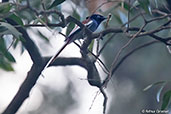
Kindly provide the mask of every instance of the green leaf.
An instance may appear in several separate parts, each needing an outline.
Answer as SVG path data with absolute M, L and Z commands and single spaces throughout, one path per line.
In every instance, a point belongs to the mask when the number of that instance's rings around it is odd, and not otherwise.
M 12 56 L 10 52 L 7 51 L 9 50 L 7 50 L 5 42 L 3 38 L 0 38 L 0 50 L 1 54 L 3 54 L 2 58 L 3 57 L 4 57 L 11 62 L 16 62 L 13 56 Z
M 161 87 L 159 89 L 157 93 L 157 94 L 156 98 L 159 103 L 160 101 L 160 96 L 162 91 L 166 84 L 167 83 L 163 83 Z
M 27 41 L 23 38 L 25 37 L 20 36 L 18 39 L 22 42 L 26 42 Z
M 10 63 L 6 62 L 4 59 L 0 58 L 0 68 L 1 68 L 7 71 L 14 71 L 14 70 Z
M 152 87 L 156 85 L 163 84 L 167 82 L 165 81 L 158 81 L 160 82 L 156 82 L 154 83 L 149 85 L 143 89 L 143 91 L 147 91 L 148 90 Z
M 49 39 L 39 31 L 38 30 L 38 35 L 44 40 L 48 43 L 49 43 Z
M 14 70 L 11 64 L 10 63 L 6 63 L 2 68 L 7 71 L 14 71 Z
M 75 24 L 71 22 L 71 24 L 70 22 L 66 30 L 66 36 L 68 36 L 71 31 L 72 31 L 75 26 Z
M 171 99 L 171 90 L 170 90 L 166 92 L 163 97 L 163 102 L 162 103 L 161 110 L 162 110 L 166 109 L 169 104 L 169 103 Z
M 18 38 L 23 35 L 19 32 L 18 31 L 17 29 L 10 24 L 4 22 L 0 22 L 0 27 L 6 27 L 8 29 L 8 33 L 11 34 L 12 34 L 17 38 Z
M 94 39 L 89 46 L 88 49 L 92 52 L 93 51 L 94 43 Z
M 140 5 L 147 13 L 152 14 L 149 0 L 138 0 L 138 1 Z
M 23 23 L 21 18 L 15 14 L 14 13 L 8 17 L 10 18 L 20 25 L 24 26 L 23 25 Z
M 4 16 L 2 15 L 5 14 L 9 12 L 12 6 L 11 7 L 11 3 L 7 2 L 3 2 L 5 3 L 0 3 L 0 16 Z
M 128 9 L 129 11 L 131 7 L 130 6 L 127 2 L 124 1 L 118 4 L 123 8 L 128 11 Z
M 21 53 L 22 55 L 25 50 L 25 48 L 22 44 L 21 47 Z
M 50 5 L 49 9 L 53 8 L 53 7 L 57 6 L 65 1 L 66 0 L 56 0 Z
M 4 54 L 5 57 L 11 62 L 16 62 L 15 59 L 10 52 L 6 51 Z
M 66 31 L 66 36 L 68 36 L 70 32 L 74 29 L 75 25 L 75 24 L 71 22 L 70 24 L 69 22 L 69 24 Z M 73 9 L 73 11 L 72 16 L 78 20 L 80 20 L 80 16 L 77 12 L 77 11 Z
M 17 38 L 13 46 L 14 46 L 15 49 L 16 47 L 19 43 L 19 41 L 24 42 L 26 42 L 24 38 L 22 37 L 18 37 L 20 38 Z M 21 49 L 21 53 L 22 55 L 25 50 L 25 48 L 22 42 L 20 48 Z
M 18 44 L 20 40 L 17 38 L 14 43 L 13 46 L 14 50 Z
M 121 19 L 119 15 L 117 14 L 113 14 L 114 18 L 116 19 L 119 24 L 123 24 Z
M 80 20 L 80 16 L 76 10 L 74 8 L 73 11 L 72 16 L 78 20 Z
M 3 38 L 0 38 L 0 52 L 5 53 L 6 51 L 6 46 L 5 42 Z
M 8 30 L 6 27 L 0 26 L 0 32 L 3 33 Z

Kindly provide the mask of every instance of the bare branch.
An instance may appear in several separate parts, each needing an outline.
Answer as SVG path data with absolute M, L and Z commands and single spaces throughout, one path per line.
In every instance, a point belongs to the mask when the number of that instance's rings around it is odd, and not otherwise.
M 111 78 L 116 71 L 123 62 L 130 56 L 137 51 L 141 49 L 156 43 L 161 43 L 158 41 L 153 41 L 146 43 L 139 46 L 135 48 L 124 56 L 116 65 L 112 70 L 111 75 L 111 77 L 109 76 L 108 75 L 104 81 L 103 80 L 103 85 L 106 86 L 107 86 L 107 84 Z

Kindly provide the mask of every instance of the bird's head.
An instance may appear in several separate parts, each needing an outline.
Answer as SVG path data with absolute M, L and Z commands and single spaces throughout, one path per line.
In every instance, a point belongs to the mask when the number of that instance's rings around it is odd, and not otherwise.
M 101 15 L 97 14 L 94 14 L 89 17 L 91 20 L 95 20 L 99 25 L 103 20 L 107 19 L 107 18 Z

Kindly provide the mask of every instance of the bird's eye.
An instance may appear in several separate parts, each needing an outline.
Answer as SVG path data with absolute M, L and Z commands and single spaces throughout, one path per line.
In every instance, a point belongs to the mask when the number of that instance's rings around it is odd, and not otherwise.
M 86 19 L 89 19 L 90 17 L 91 16 L 87 16 Z

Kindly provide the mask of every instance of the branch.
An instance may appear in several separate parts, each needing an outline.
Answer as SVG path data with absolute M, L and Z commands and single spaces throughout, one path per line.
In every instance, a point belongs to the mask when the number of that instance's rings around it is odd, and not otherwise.
M 166 30 L 171 28 L 171 26 L 165 26 L 157 28 L 154 30 L 146 32 L 145 30 L 141 30 L 139 34 L 135 36 L 137 37 L 136 38 L 144 36 L 149 36 L 167 45 L 171 45 L 171 44 L 167 42 L 170 40 L 171 40 L 171 37 L 165 38 L 160 37 L 154 34 L 155 33 L 160 32 L 162 30 Z M 124 33 L 124 31 L 120 28 L 110 28 L 108 29 L 107 29 L 101 32 L 97 33 L 93 33 L 92 35 L 92 39 L 96 39 L 97 38 L 101 35 L 104 36 L 110 33 Z M 141 28 L 135 27 L 131 27 L 126 31 L 139 31 L 140 29 Z M 131 34 L 129 37 L 133 37 Z M 170 20 L 169 22 L 171 22 Z M 168 25 L 168 22 L 167 23 Z
M 153 41 L 146 43 L 139 46 L 134 49 L 128 53 L 117 63 L 115 67 L 113 67 L 111 75 L 111 77 L 109 76 L 108 75 L 104 81 L 103 80 L 103 85 L 105 85 L 106 86 L 108 82 L 116 71 L 123 62 L 130 56 L 137 51 L 141 49 L 156 43 L 159 43 L 159 41 Z
M 87 69 L 86 61 L 84 59 L 80 58 L 66 58 L 60 57 L 56 59 L 53 63 L 49 65 L 49 67 L 54 66 L 66 66 L 77 65 L 82 67 L 86 69 Z M 49 61 L 51 57 L 46 57 L 44 58 L 45 62 L 48 62 Z
M 38 49 L 34 42 L 33 42 L 27 33 L 26 30 L 21 27 L 17 27 L 17 29 L 21 34 L 22 32 L 23 38 L 26 40 L 22 42 L 25 47 L 27 50 L 33 62 L 33 63 L 41 65 L 42 63 L 42 58 Z M 9 24 L 10 22 L 10 24 L 15 26 L 16 25 L 18 24 L 14 21 L 8 18 L 6 19 Z
M 35 64 L 33 64 L 29 72 L 28 73 L 26 78 L 20 87 L 17 93 L 14 98 L 13 98 L 11 102 L 2 114 L 15 114 L 18 110 L 26 98 L 30 97 L 29 96 L 30 91 L 34 85 L 35 85 L 38 78 L 41 72 L 43 67 L 41 67 Z
M 26 40 L 22 42 L 23 44 L 27 50 L 33 62 L 33 63 L 32 67 L 28 73 L 28 74 L 26 78 L 20 87 L 17 93 L 3 113 L 4 114 L 15 114 L 22 104 L 27 97 L 29 97 L 29 93 L 32 88 L 35 84 L 43 68 L 43 60 L 41 56 L 37 47 L 28 35 L 26 31 L 26 30 L 21 27 L 17 28 L 17 29 L 21 34 L 22 32 L 23 38 Z M 13 25 L 17 25 L 16 22 L 12 20 L 7 18 L 7 22 Z

